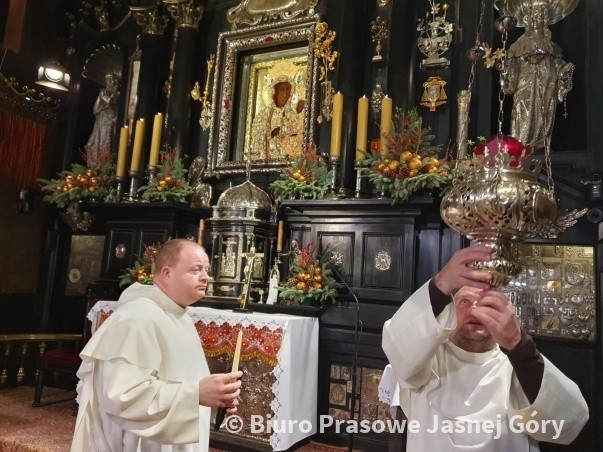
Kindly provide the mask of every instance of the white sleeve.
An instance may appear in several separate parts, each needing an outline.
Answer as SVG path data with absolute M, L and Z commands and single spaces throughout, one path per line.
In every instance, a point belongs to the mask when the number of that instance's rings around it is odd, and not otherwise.
M 527 423 L 532 420 L 537 421 L 531 425 L 539 425 L 539 429 L 533 433 L 528 429 L 528 434 L 536 440 L 562 444 L 569 444 L 576 438 L 589 418 L 588 406 L 577 385 L 560 371 L 556 366 L 543 356 L 545 364 L 541 386 L 535 401 L 530 405 L 516 377 L 513 377 L 511 389 L 509 410 L 511 422 L 521 428 L 528 427 Z
M 428 381 L 432 367 L 432 360 L 438 348 L 452 333 L 456 326 L 456 316 L 452 304 L 447 305 L 443 312 L 436 318 L 433 312 L 428 289 L 429 282 L 427 282 L 406 300 L 391 319 L 384 324 L 382 339 L 382 347 L 400 382 L 401 387 L 412 388 L 419 388 Z
M 97 361 L 95 367 L 97 386 L 96 390 L 99 401 L 99 408 L 103 411 L 122 429 L 141 437 L 165 444 L 186 444 L 199 442 L 199 389 L 197 381 L 176 382 L 158 380 L 154 371 L 140 368 L 122 359 L 118 358 L 108 361 Z

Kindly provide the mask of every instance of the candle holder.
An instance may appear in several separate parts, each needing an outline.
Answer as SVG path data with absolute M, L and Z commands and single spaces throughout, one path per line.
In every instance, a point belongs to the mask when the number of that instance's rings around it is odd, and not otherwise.
M 116 182 L 116 194 L 117 202 L 120 202 L 122 199 L 124 187 L 124 177 L 122 176 L 116 176 L 115 180 Z
M 355 160 L 356 176 L 356 184 L 354 194 L 354 198 L 367 198 L 368 195 L 365 188 L 366 188 L 363 182 L 364 177 L 363 177 L 361 169 L 359 169 L 361 160 Z
M 128 202 L 141 202 L 141 198 L 138 196 L 139 180 L 139 172 L 130 170 L 129 172 L 130 178 L 130 187 L 129 192 L 125 199 Z
M 340 156 L 335 156 L 331 155 L 329 158 L 329 166 L 331 174 L 331 182 L 330 187 L 328 191 L 322 199 L 338 199 L 342 197 L 338 190 L 337 183 L 337 179 L 339 171 L 338 169 L 340 165 Z
M 158 167 L 155 165 L 151 165 L 149 164 L 147 168 L 148 172 L 148 179 L 149 183 L 155 180 L 158 171 Z

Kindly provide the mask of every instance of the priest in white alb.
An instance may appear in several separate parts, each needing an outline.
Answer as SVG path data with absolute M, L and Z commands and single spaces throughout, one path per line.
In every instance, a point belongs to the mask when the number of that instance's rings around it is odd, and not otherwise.
M 400 406 L 407 418 L 407 452 L 442 451 L 534 452 L 539 450 L 539 441 L 568 444 L 578 436 L 589 417 L 587 404 L 578 387 L 538 351 L 531 337 L 521 329 L 513 307 L 503 293 L 490 288 L 490 275 L 486 272 L 468 269 L 466 263 L 491 260 L 491 250 L 486 247 L 472 247 L 457 251 L 440 272 L 414 293 L 384 325 L 382 345 L 398 384 Z
M 79 408 L 71 452 L 97 451 L 108 452 L 207 452 L 209 445 L 210 407 L 229 407 L 228 413 L 235 413 L 240 391 L 242 371 L 223 374 L 210 374 L 199 336 L 187 311 L 187 306 L 204 297 L 208 280 L 209 259 L 203 248 L 194 242 L 182 239 L 167 241 L 157 253 L 155 261 L 154 282 L 153 286 L 132 285 L 121 294 L 119 306 L 92 336 L 80 355 L 83 361 L 78 373 Z

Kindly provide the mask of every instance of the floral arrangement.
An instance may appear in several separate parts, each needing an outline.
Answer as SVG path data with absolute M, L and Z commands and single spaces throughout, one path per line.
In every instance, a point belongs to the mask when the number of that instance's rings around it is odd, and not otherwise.
M 318 153 L 314 143 L 310 143 L 305 151 L 298 155 L 288 168 L 285 168 L 281 174 L 279 179 L 270 184 L 272 190 L 277 201 L 281 201 L 284 199 L 295 199 L 299 198 L 316 199 L 322 198 L 331 184 L 332 174 L 323 158 Z
M 128 286 L 136 282 L 143 284 L 149 285 L 153 284 L 153 275 L 155 258 L 156 254 L 163 245 L 164 244 L 158 242 L 151 245 L 145 245 L 143 256 L 138 258 L 133 267 L 126 269 L 124 273 L 119 278 L 119 287 Z
M 90 199 L 97 199 L 109 202 L 117 200 L 116 191 L 114 186 L 115 172 L 115 166 L 112 162 L 112 155 L 109 148 L 101 153 L 95 168 L 74 163 L 70 170 L 61 171 L 58 179 L 37 179 L 44 194 L 43 200 L 56 205 L 60 208 L 74 209 L 78 201 Z M 87 154 L 83 153 L 84 160 L 88 161 Z
M 188 202 L 194 191 L 186 179 L 187 170 L 184 168 L 182 160 L 177 155 L 175 150 L 168 150 L 160 153 L 160 163 L 158 166 L 159 171 L 154 179 L 149 180 L 148 184 L 139 188 L 142 198 L 148 201 L 171 202 L 179 202 L 188 203 Z
M 316 245 L 312 241 L 307 247 L 299 249 L 294 256 L 292 270 L 292 275 L 286 282 L 286 284 L 278 287 L 280 299 L 289 300 L 293 303 L 321 307 L 329 305 L 333 303 L 338 292 L 342 285 L 337 282 L 332 275 L 333 261 L 333 256 L 331 250 L 327 247 L 321 255 L 316 255 Z
M 416 108 L 404 113 L 400 108 L 396 108 L 393 120 L 393 132 L 371 142 L 370 151 L 363 160 L 359 161 L 357 169 L 371 181 L 378 192 L 384 195 L 390 195 L 394 202 L 405 201 L 420 189 L 433 189 L 442 190 L 448 187 L 451 182 L 450 168 L 447 161 L 438 159 L 441 146 L 432 144 L 434 138 L 429 127 L 423 127 L 421 118 Z M 387 140 L 388 150 L 384 155 L 380 154 L 381 140 Z

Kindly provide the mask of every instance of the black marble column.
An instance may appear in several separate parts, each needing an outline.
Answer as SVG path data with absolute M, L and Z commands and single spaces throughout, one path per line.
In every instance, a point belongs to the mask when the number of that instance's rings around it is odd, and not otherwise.
M 166 15 L 157 4 L 146 6 L 135 6 L 129 7 L 142 31 L 142 35 L 137 38 L 137 49 L 140 53 L 140 67 L 138 80 L 136 109 L 134 118 L 134 122 L 143 117 L 146 123 L 145 132 L 145 149 L 149 148 L 153 131 L 153 122 L 155 113 L 164 109 L 160 98 L 160 94 L 163 88 L 163 84 L 160 79 L 161 75 L 164 38 L 165 29 L 168 22 Z M 149 152 L 143 152 L 142 161 L 142 168 L 146 168 L 149 157 Z
M 160 76 L 163 40 L 163 36 L 152 34 L 145 34 L 141 37 L 140 46 L 142 55 L 141 59 L 139 83 L 137 94 L 138 99 L 136 111 L 136 119 L 144 117 L 146 122 L 152 124 L 154 114 L 161 110 L 160 100 L 159 95 L 163 87 Z M 152 128 L 148 128 L 149 133 Z
M 330 0 L 327 5 L 326 21 L 331 30 L 335 30 L 337 34 L 333 48 L 341 53 L 335 74 L 333 76 L 333 87 L 335 92 L 340 91 L 344 97 L 344 106 L 342 136 L 342 146 L 338 185 L 341 189 L 342 194 L 351 195 L 355 186 L 355 179 L 354 164 L 356 148 L 356 138 L 357 108 L 358 98 L 365 94 L 363 81 L 364 67 L 367 62 L 367 39 L 358 39 L 358 37 L 368 35 L 370 24 L 365 6 L 367 2 L 358 2 L 354 7 L 350 7 L 349 0 Z M 325 138 L 321 144 L 321 148 L 327 150 L 329 140 Z M 330 137 L 331 121 L 322 127 L 330 129 L 326 135 Z
M 170 85 L 170 92 L 167 111 L 167 123 L 166 138 L 169 146 L 177 151 L 178 155 L 188 154 L 189 135 L 191 116 L 191 103 L 190 92 L 194 84 L 194 73 L 198 35 L 198 30 L 189 26 L 179 26 L 177 31 L 176 46 L 174 57 L 174 65 Z

